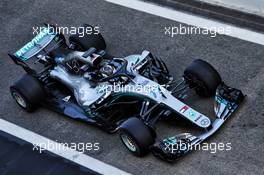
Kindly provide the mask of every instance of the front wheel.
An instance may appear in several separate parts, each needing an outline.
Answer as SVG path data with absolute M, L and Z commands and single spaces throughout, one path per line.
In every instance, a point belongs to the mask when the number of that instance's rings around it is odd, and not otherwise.
M 119 128 L 119 132 L 120 138 L 125 147 L 136 156 L 143 156 L 149 152 L 149 147 L 155 143 L 155 138 L 153 133 L 150 128 L 146 125 L 145 125 L 143 121 L 135 117 L 132 117 L 123 122 Z
M 204 97 L 210 97 L 214 95 L 218 86 L 219 86 L 222 81 L 220 76 L 218 72 L 214 69 L 214 67 L 207 62 L 200 59 L 196 59 L 198 60 L 194 60 L 185 70 L 184 73 L 184 77 L 191 86 L 194 86 L 197 94 Z

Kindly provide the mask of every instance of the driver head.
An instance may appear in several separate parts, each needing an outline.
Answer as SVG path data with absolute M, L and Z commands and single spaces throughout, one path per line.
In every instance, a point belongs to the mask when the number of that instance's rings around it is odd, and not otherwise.
M 113 74 L 115 70 L 115 68 L 113 66 L 109 65 L 104 65 L 100 70 L 101 73 L 103 77 L 108 77 L 112 75 L 113 75 Z

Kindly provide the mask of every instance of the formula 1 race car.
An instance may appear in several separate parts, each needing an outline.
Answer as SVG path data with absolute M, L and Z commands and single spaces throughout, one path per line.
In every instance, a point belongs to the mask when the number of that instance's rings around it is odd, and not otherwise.
M 62 33 L 56 33 L 55 26 L 45 25 L 35 38 L 13 54 L 8 54 L 16 64 L 21 66 L 26 71 L 25 75 L 10 87 L 11 94 L 19 106 L 30 112 L 41 106 L 49 108 L 66 116 L 84 121 L 97 126 L 110 133 L 118 132 L 125 147 L 136 156 L 142 156 L 151 151 L 156 156 L 166 161 L 173 161 L 190 151 L 190 148 L 200 143 L 216 132 L 238 107 L 244 98 L 243 93 L 239 90 L 230 87 L 225 84 L 216 70 L 207 62 L 199 59 L 194 61 L 186 68 L 182 77 L 178 80 L 174 80 L 163 61 L 148 51 L 122 58 L 112 56 L 105 51 L 106 47 L 105 41 L 100 33 L 85 34 L 83 37 L 78 34 L 70 35 L 68 43 Z M 179 117 L 202 129 L 203 133 L 199 135 L 184 133 L 156 142 L 157 134 L 155 128 L 156 123 L 162 119 Z M 184 103 L 193 89 L 201 97 L 210 97 L 215 95 L 215 101 L 214 108 L 216 116 L 214 121 Z M 181 143 L 189 145 L 182 148 Z M 89 24 L 83 27 L 91 27 Z

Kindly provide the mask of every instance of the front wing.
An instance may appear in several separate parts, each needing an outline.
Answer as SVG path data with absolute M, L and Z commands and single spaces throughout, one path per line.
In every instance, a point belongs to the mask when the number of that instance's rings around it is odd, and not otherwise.
M 197 145 L 204 141 L 216 132 L 225 122 L 236 110 L 243 100 L 245 96 L 240 90 L 229 87 L 223 83 L 217 88 L 215 99 L 214 109 L 216 116 L 216 118 L 209 128 L 205 130 L 205 132 L 200 135 L 196 136 L 189 133 L 185 133 L 170 137 L 163 140 L 151 147 L 152 153 L 157 157 L 169 162 L 172 162 L 176 160 L 189 152 Z

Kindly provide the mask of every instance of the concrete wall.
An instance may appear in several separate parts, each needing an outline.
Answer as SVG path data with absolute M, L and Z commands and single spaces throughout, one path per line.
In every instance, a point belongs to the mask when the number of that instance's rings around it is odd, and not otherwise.
M 201 1 L 205 2 L 222 6 L 229 8 L 230 8 L 242 11 L 249 13 L 252 13 L 257 15 L 262 16 L 264 17 L 264 0 L 199 0 L 197 1 Z

